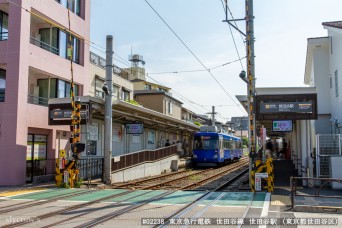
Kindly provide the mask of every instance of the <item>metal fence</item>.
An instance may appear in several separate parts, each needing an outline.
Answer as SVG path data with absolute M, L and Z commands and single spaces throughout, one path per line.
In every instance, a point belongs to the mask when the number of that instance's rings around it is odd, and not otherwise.
M 83 180 L 94 179 L 102 179 L 103 175 L 103 162 L 104 158 L 100 157 L 101 158 L 92 157 L 91 158 L 87 158 L 79 159 L 79 168 L 80 174 L 79 172 L 79 177 L 85 179 Z
M 31 178 L 31 182 L 33 177 L 37 176 L 54 175 L 56 174 L 56 159 L 44 159 L 40 160 L 27 160 L 26 169 L 26 173 L 28 178 Z M 93 158 L 85 158 L 79 159 L 79 165 L 78 163 L 79 171 L 79 178 L 83 178 L 84 180 L 88 180 L 88 178 L 95 179 L 101 178 L 102 180 L 102 176 L 103 158 L 91 157 Z
M 34 45 L 42 48 L 54 54 L 59 55 L 59 49 L 56 47 L 51 46 L 51 45 L 41 41 L 40 40 L 33 37 L 30 37 L 30 43 Z
M 32 95 L 28 95 L 28 103 L 33 104 L 44 106 L 48 106 L 48 98 L 34 96 Z
M 317 151 L 316 162 L 316 169 L 317 177 L 325 178 L 329 178 L 330 176 L 330 167 L 329 160 L 331 156 L 335 156 L 337 155 L 341 156 L 341 147 L 342 143 L 340 134 L 327 134 L 321 135 L 323 134 L 319 135 L 316 135 L 316 147 Z
M 27 160 L 26 163 L 26 170 L 27 176 L 42 176 L 46 175 L 55 174 L 56 172 L 55 168 L 56 162 L 56 160 L 54 159 L 41 159 L 39 160 Z
M 148 162 L 154 161 L 171 156 L 176 154 L 176 147 L 177 146 L 173 145 L 168 147 L 154 150 L 146 150 L 138 152 L 127 154 L 112 158 L 112 167 L 111 171 L 117 171 L 123 169 L 139 164 L 139 163 Z
M 326 187 L 328 187 L 330 183 L 335 182 L 341 183 L 342 185 L 342 179 L 321 178 L 317 178 L 299 177 L 293 177 L 293 175 L 290 179 L 291 185 L 291 209 L 293 209 L 295 205 L 294 206 L 295 202 L 294 199 L 296 196 L 307 197 L 314 197 L 329 198 L 342 199 L 342 196 L 338 194 L 339 195 L 326 195 L 322 194 L 322 190 Z M 307 191 L 308 190 L 310 190 L 310 192 L 303 193 L 301 189 L 301 191 L 297 191 L 298 181 L 307 181 L 308 185 Z M 322 183 L 318 186 L 315 185 L 315 183 L 319 182 Z

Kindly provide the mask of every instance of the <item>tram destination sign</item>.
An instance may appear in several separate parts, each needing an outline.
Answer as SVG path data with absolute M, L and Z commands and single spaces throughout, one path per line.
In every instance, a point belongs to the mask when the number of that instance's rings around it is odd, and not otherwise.
M 264 103 L 260 103 L 260 113 L 312 113 L 313 111 L 313 106 L 312 101 L 306 101 L 304 102 L 278 102 Z

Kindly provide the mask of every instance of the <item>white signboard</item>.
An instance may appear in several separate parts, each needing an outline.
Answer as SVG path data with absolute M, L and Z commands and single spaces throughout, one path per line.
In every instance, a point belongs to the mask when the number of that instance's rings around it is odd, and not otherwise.
M 140 142 L 140 135 L 132 135 L 132 143 L 135 144 L 139 144 Z
M 98 139 L 98 123 L 94 123 L 88 126 L 89 136 L 89 140 L 93 141 L 97 141 Z
M 114 160 L 114 162 L 119 162 L 120 160 L 120 156 L 117 156 L 113 158 Z
M 64 183 L 68 183 L 69 179 L 69 172 L 68 171 L 64 171 Z
M 259 177 L 255 176 L 255 191 L 261 191 L 261 178 Z
M 112 141 L 117 142 L 121 142 L 122 140 L 122 130 L 121 126 L 113 126 L 112 131 Z
M 268 178 L 268 173 L 255 173 L 256 178 L 257 177 L 264 178 Z

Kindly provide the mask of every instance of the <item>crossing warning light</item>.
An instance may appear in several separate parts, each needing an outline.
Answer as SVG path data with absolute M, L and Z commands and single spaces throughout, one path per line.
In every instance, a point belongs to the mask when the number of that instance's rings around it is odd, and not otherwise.
M 71 145 L 71 149 L 73 153 L 77 153 L 78 154 L 84 151 L 85 149 L 85 143 L 81 143 L 77 142 L 78 143 L 75 143 Z

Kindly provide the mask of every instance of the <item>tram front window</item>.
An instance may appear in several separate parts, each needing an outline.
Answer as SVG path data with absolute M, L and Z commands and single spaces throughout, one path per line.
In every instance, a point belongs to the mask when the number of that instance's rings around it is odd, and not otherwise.
M 212 136 L 195 136 L 194 141 L 194 149 L 197 150 L 214 150 L 218 149 L 218 137 Z

